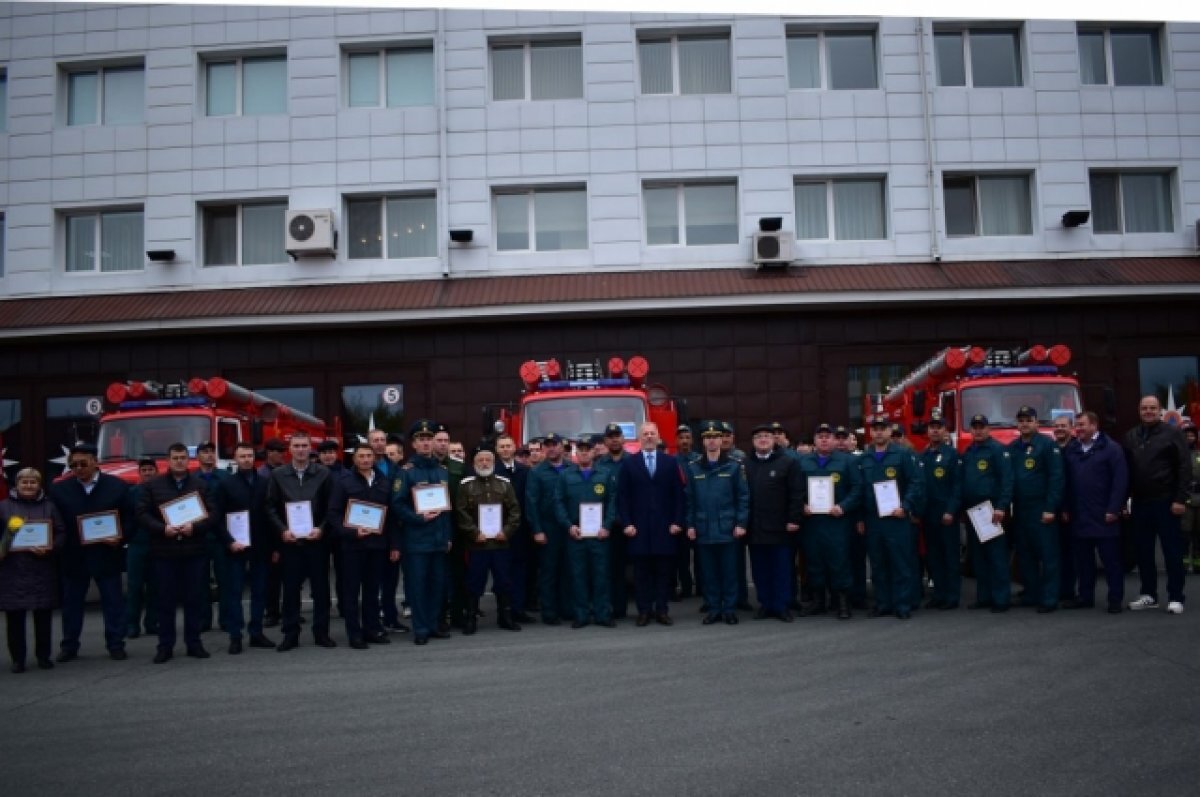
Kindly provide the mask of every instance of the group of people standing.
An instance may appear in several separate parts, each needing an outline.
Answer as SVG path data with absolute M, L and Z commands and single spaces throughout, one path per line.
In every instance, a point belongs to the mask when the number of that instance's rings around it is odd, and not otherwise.
M 870 561 L 876 615 L 908 619 L 916 608 L 957 609 L 962 601 L 961 551 L 964 532 L 977 586 L 972 608 L 1003 612 L 1022 603 L 1043 612 L 1095 606 L 1096 556 L 1107 572 L 1107 610 L 1122 611 L 1124 579 L 1119 540 L 1122 515 L 1132 517 L 1142 583 L 1133 611 L 1158 606 L 1156 540 L 1167 564 L 1167 612 L 1184 611 L 1182 518 L 1200 494 L 1200 459 L 1177 429 L 1162 422 L 1159 400 L 1149 395 L 1139 403 L 1141 422 L 1118 443 L 1099 431 L 1096 414 L 1084 411 L 1066 435 L 1042 436 L 1035 408 L 1021 407 L 1015 418 L 1019 436 L 1006 447 L 993 439 L 987 417 L 972 417 L 970 443 L 960 455 L 936 411 L 928 424 L 929 446 L 920 452 L 895 439 L 889 418 L 869 417 L 870 443 L 859 452 L 846 428 L 820 424 L 802 452 L 792 448 L 778 422 L 754 426 L 748 454 L 735 448 L 730 424 L 715 419 L 679 428 L 679 453 L 667 453 L 653 422 L 638 428 L 638 452 L 627 452 L 620 424 L 571 442 L 553 434 L 541 439 L 536 464 L 521 463 L 516 442 L 506 434 L 487 440 L 461 459 L 448 456 L 446 427 L 423 418 L 408 430 L 412 456 L 405 460 L 402 441 L 377 430 L 352 450 L 349 468 L 332 440 L 318 447 L 301 431 L 261 467 L 251 444 L 237 445 L 233 471 L 217 471 L 211 443 L 196 449 L 197 469 L 183 443 L 170 445 L 165 474 L 151 459 L 140 463 L 141 482 L 133 487 L 100 471 L 94 447 L 77 444 L 67 457 L 71 475 L 48 487 L 33 468 L 19 471 L 12 496 L 0 503 L 0 594 L 14 673 L 26 668 L 26 614 L 33 614 L 36 664 L 47 669 L 78 657 L 86 594 L 94 580 L 99 590 L 109 656 L 125 660 L 125 638 L 137 634 L 144 599 L 157 636 L 156 664 L 175 655 L 177 605 L 184 604 L 183 640 L 189 657 L 208 658 L 200 635 L 211 610 L 207 584 L 211 563 L 218 562 L 220 621 L 233 655 L 248 645 L 286 652 L 300 645 L 302 590 L 307 581 L 312 599 L 311 634 L 316 646 L 337 647 L 329 629 L 335 599 L 352 649 L 390 643 L 389 632 L 407 632 L 396 603 L 401 572 L 416 645 L 448 637 L 452 626 L 474 635 L 490 578 L 498 627 L 516 632 L 537 613 L 546 625 L 614 627 L 628 612 L 627 577 L 631 564 L 637 627 L 669 624 L 678 581 L 698 584 L 704 624 L 738 624 L 740 610 L 785 622 L 833 611 L 841 620 L 866 607 L 866 560 Z M 267 638 L 270 573 L 280 575 L 282 640 Z M 49 528 L 45 541 L 32 547 L 15 544 L 27 523 Z M 1009 575 L 1012 549 L 1020 565 L 1025 595 L 1014 602 Z M 61 606 L 62 638 L 57 658 L 51 659 L 51 612 Z M 117 532 L 88 538 L 81 524 L 107 517 Z M 797 561 L 812 599 L 801 603 L 796 589 Z M 747 557 L 759 607 L 748 604 Z M 925 568 L 932 580 L 932 596 L 922 604 Z M 536 562 L 536 596 L 524 588 Z M 128 596 L 120 580 L 128 569 Z

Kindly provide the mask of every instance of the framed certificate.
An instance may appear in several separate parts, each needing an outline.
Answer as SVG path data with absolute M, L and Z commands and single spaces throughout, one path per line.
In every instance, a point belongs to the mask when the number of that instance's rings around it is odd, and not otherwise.
M 971 507 L 967 510 L 968 517 L 981 543 L 985 543 L 1002 535 L 1004 531 L 1002 526 L 994 522 L 994 508 L 990 501 L 986 501 Z
M 226 521 L 227 529 L 234 542 L 248 547 L 251 545 L 250 534 L 250 514 L 248 510 L 239 511 L 226 513 Z
M 121 528 L 119 513 L 115 510 L 110 511 L 78 516 L 77 521 L 81 542 L 85 545 L 98 543 L 113 539 L 121 539 Z
M 193 492 L 163 504 L 159 508 L 167 525 L 176 526 L 182 526 L 188 523 L 195 523 L 206 519 L 208 515 L 203 501 L 197 492 Z
M 42 520 L 26 520 L 22 526 L 13 537 L 10 549 L 12 551 L 21 551 L 39 548 L 52 548 L 52 536 L 50 530 L 50 522 Z
M 807 480 L 808 494 L 808 504 L 813 514 L 829 514 L 834 506 L 834 484 L 832 476 L 809 476 Z
M 349 498 L 343 520 L 344 527 L 357 529 L 375 534 L 382 534 L 387 508 L 381 505 Z
M 478 505 L 478 527 L 482 535 L 489 539 L 493 539 L 502 532 L 502 505 L 497 503 L 490 503 Z
M 879 518 L 889 517 L 897 509 L 902 508 L 899 494 L 897 481 L 893 479 L 874 483 L 873 487 Z
M 603 526 L 603 502 L 585 502 L 580 504 L 580 512 L 579 525 L 581 537 L 597 537 Z
M 290 502 L 285 503 L 285 508 L 287 528 L 296 538 L 307 538 L 314 532 L 315 528 L 313 523 L 311 501 L 306 500 L 302 501 Z
M 443 511 L 447 511 L 451 509 L 448 489 L 446 484 L 442 483 L 435 484 L 424 484 L 413 487 L 412 492 L 413 503 L 415 511 L 419 513 Z

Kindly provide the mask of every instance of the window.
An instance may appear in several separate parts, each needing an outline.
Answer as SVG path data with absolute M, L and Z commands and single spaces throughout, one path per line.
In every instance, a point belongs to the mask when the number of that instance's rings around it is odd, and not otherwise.
M 287 110 L 287 67 L 285 55 L 270 55 L 223 60 L 209 60 L 205 62 L 206 114 L 211 116 L 285 114 Z
M 963 30 L 934 30 L 934 36 L 938 86 L 1014 87 L 1023 85 L 1022 81 L 1019 30 L 1010 28 L 972 28 Z
M 872 403 L 876 402 L 879 394 L 884 393 L 902 380 L 911 368 L 903 364 L 884 364 L 882 365 L 851 365 L 847 367 L 846 377 L 847 381 L 847 419 L 851 428 L 863 426 L 865 397 L 870 396 Z
M 434 62 L 432 46 L 399 48 L 365 52 L 349 52 L 347 56 L 348 78 L 348 103 L 350 107 L 408 107 L 434 104 Z
M 22 402 L 18 399 L 0 397 L 0 460 L 2 460 L 0 478 L 11 478 L 23 463 L 21 418 Z
M 946 232 L 948 236 L 984 236 L 1029 235 L 1032 229 L 1029 175 L 998 174 L 994 175 L 944 175 L 943 180 Z
M 1163 75 L 1159 28 L 1096 28 L 1080 27 L 1077 34 L 1081 83 L 1088 85 L 1142 86 L 1163 85 Z
M 787 45 L 789 89 L 816 89 L 825 88 L 837 90 L 878 89 L 878 72 L 874 31 L 793 31 L 788 34 Z
M 422 257 L 435 257 L 437 252 L 436 205 L 434 195 L 423 195 L 359 198 L 347 199 L 347 214 L 349 233 L 348 258 L 355 259 L 383 258 L 386 244 L 386 258 L 391 259 Z
M 556 187 L 524 190 L 497 190 L 494 195 L 496 245 L 497 251 L 518 251 L 525 250 L 548 251 L 586 249 L 588 242 L 586 190 L 582 187 Z
M 737 187 L 735 182 L 714 182 L 659 185 L 653 184 L 644 186 L 647 245 L 685 245 L 689 246 L 738 243 L 739 237 L 737 207 Z
M 1089 174 L 1093 231 L 1097 233 L 1125 233 L 1172 232 L 1174 217 L 1171 192 L 1171 174 L 1167 172 L 1127 172 L 1093 171 Z
M 204 207 L 203 215 L 204 266 L 277 264 L 287 262 L 284 239 L 286 202 L 265 202 Z
M 880 178 L 839 178 L 829 180 L 797 181 L 794 188 L 797 239 L 867 240 L 886 238 L 884 198 L 884 181 Z
M 119 272 L 143 269 L 144 256 L 143 211 L 139 209 L 117 210 L 69 214 L 64 217 L 66 246 L 65 268 L 67 272 Z
M 490 50 L 493 100 L 549 100 L 583 98 L 582 48 L 580 41 L 539 41 L 522 43 L 492 43 Z
M 1184 405 L 1191 402 L 1200 387 L 1200 359 L 1195 356 L 1153 356 L 1138 358 L 1140 388 L 1139 395 L 1144 396 L 1153 395 L 1158 397 L 1164 410 L 1168 410 L 1172 405 L 1178 410 L 1184 409 Z
M 716 33 L 674 36 L 644 36 L 637 42 L 642 94 L 699 94 L 730 93 L 732 89 L 730 38 L 728 33 Z
M 66 86 L 67 94 L 66 121 L 69 126 L 142 124 L 144 117 L 144 67 L 140 65 L 130 66 L 108 67 L 83 71 L 71 71 L 66 74 Z
M 365 441 L 369 432 L 374 429 L 398 432 L 405 429 L 404 420 L 405 413 L 404 384 L 392 383 L 345 385 L 341 388 L 342 425 L 347 431 L 347 437 L 352 434 Z

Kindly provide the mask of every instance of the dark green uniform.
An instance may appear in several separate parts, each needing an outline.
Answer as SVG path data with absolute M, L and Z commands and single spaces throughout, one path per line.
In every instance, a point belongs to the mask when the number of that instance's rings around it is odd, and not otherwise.
M 1018 556 L 1025 589 L 1024 603 L 1050 611 L 1058 606 L 1060 557 L 1057 518 L 1061 508 L 1064 486 L 1064 468 L 1060 448 L 1049 438 L 1035 432 L 1029 441 L 1014 440 L 1008 448 L 1013 474 L 1013 513 L 1012 526 L 1015 530 Z M 1050 514 L 1056 519 L 1043 523 L 1044 513 Z
M 604 539 L 590 536 L 575 540 L 568 535 L 565 542 L 571 577 L 574 621 L 577 627 L 592 621 L 607 625 L 612 619 L 612 606 L 610 596 L 609 536 Z M 586 503 L 599 503 L 603 505 L 603 526 L 607 531 L 615 520 L 615 470 L 590 467 L 585 471 L 576 465 L 570 465 L 560 475 L 560 500 L 557 507 L 559 525 L 567 529 L 580 523 L 580 505 Z
M 938 446 L 930 445 L 921 455 L 919 462 L 924 483 L 926 504 L 921 518 L 927 553 L 927 562 L 933 582 L 933 600 L 940 608 L 953 608 L 959 604 L 961 597 L 961 536 L 958 514 L 960 510 L 959 477 L 959 457 L 955 448 L 947 443 Z M 953 519 L 948 525 L 942 521 L 947 514 Z
M 556 468 L 548 461 L 543 461 L 530 471 L 526 485 L 526 509 L 532 535 L 544 535 L 546 542 L 537 546 L 539 550 L 539 598 L 543 622 L 555 626 L 570 610 L 573 599 L 570 583 L 566 547 L 567 527 L 561 523 L 558 515 L 561 498 L 560 473 L 570 466 L 564 459 L 560 467 Z
M 847 600 L 852 581 L 849 554 L 849 540 L 862 500 L 862 479 L 858 460 L 838 450 L 824 457 L 815 452 L 797 456 L 805 480 L 814 477 L 831 477 L 834 485 L 833 500 L 843 513 L 839 518 L 829 514 L 813 514 L 806 517 L 802 534 L 808 584 L 819 606 L 824 604 L 825 590 L 827 586 Z
M 916 564 L 916 555 L 911 528 L 913 518 L 918 517 L 923 505 L 922 480 L 919 467 L 910 449 L 890 442 L 885 451 L 879 452 L 872 445 L 858 458 L 862 474 L 864 497 L 864 511 L 868 549 L 876 600 L 875 614 L 895 613 L 904 618 L 911 612 L 913 599 L 913 574 Z M 895 480 L 902 507 L 906 513 L 904 517 L 879 517 L 874 484 Z
M 961 507 L 964 511 L 984 501 L 990 501 L 994 510 L 1007 512 L 1011 503 L 1012 489 L 1012 472 L 1009 454 L 1000 443 L 990 438 L 982 443 L 973 442 L 963 454 L 960 461 L 960 473 Z M 1011 603 L 1011 586 L 1009 572 L 1007 540 L 1002 535 L 980 544 L 977 534 L 968 522 L 967 536 L 976 580 L 976 608 L 991 607 L 996 611 L 1005 611 Z
M 619 522 L 614 515 L 610 531 L 609 547 L 608 551 L 610 570 L 610 598 L 612 606 L 612 618 L 621 620 L 627 616 L 628 593 L 626 539 L 619 526 Z M 616 499 L 616 475 L 624 459 L 629 455 L 623 450 L 618 458 L 614 459 L 607 454 L 594 460 L 594 467 L 606 473 L 611 479 L 614 507 Z

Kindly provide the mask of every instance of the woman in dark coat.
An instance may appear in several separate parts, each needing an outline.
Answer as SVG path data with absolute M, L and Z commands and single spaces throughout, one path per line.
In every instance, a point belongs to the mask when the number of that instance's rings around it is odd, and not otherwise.
M 6 615 L 7 644 L 12 660 L 12 672 L 24 672 L 26 653 L 26 613 L 32 611 L 35 637 L 35 653 L 40 669 L 53 668 L 51 654 L 52 612 L 59 604 L 58 571 L 55 550 L 66 544 L 65 531 L 59 514 L 45 495 L 41 475 L 36 469 L 26 468 L 17 473 L 16 489 L 8 498 L 0 502 L 0 608 Z M 51 522 L 52 546 L 27 550 L 11 550 L 13 538 L 26 520 L 43 520 Z

